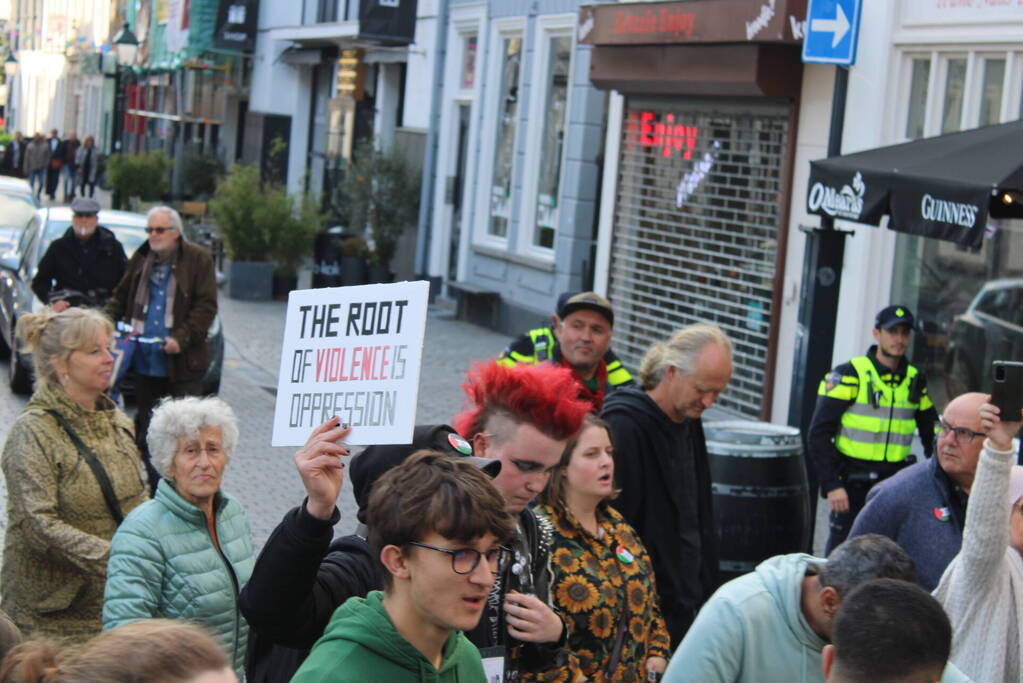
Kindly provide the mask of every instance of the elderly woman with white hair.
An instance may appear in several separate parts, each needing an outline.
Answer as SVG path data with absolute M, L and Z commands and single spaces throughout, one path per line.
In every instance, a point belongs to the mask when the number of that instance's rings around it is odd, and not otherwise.
M 248 627 L 238 608 L 238 594 L 251 575 L 255 559 L 249 523 L 240 502 L 221 490 L 222 477 L 238 439 L 238 424 L 232 409 L 219 398 L 187 398 L 163 401 L 154 412 L 146 438 L 156 467 L 163 473 L 154 499 L 128 514 L 112 540 L 103 609 L 103 628 L 107 630 L 132 621 L 156 617 L 181 618 L 201 624 L 216 637 L 232 659 L 232 667 L 243 679 Z
M 986 437 L 970 495 L 961 550 L 946 569 L 934 593 L 945 609 L 952 623 L 954 636 L 950 660 L 974 681 L 984 683 L 1023 680 L 1023 629 L 1019 626 L 1023 615 L 1023 467 L 1013 466 L 1015 455 L 1012 440 L 1023 424 L 1023 414 L 1001 416 L 997 407 L 985 403 L 979 408 L 982 433 L 942 423 L 942 430 L 953 430 L 959 442 Z

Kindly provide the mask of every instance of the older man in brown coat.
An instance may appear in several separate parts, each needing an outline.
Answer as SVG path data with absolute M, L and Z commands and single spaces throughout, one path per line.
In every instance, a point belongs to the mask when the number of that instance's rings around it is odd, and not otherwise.
M 184 240 L 180 215 L 173 209 L 161 206 L 151 209 L 147 216 L 148 242 L 140 247 L 128 262 L 125 274 L 104 309 L 114 320 L 129 323 L 133 331 L 148 339 L 163 339 L 162 343 L 139 343 L 132 359 L 132 368 L 135 372 L 136 414 L 136 438 L 149 472 L 150 482 L 154 489 L 161 475 L 150 464 L 146 436 L 153 407 L 163 397 L 201 395 L 201 380 L 210 362 L 211 354 L 206 334 L 217 312 L 217 289 L 213 261 L 207 249 Z

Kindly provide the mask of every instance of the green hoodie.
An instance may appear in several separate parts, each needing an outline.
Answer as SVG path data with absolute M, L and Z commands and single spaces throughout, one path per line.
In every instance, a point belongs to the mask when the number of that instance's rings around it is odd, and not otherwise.
M 486 681 L 479 652 L 461 631 L 453 631 L 443 649 L 443 663 L 439 670 L 397 632 L 382 605 L 382 591 L 371 591 L 366 598 L 352 597 L 336 610 L 323 635 L 314 646 L 309 656 L 292 679 L 292 683 L 300 683 L 385 681 L 389 683 L 419 682 L 456 683 L 481 683 Z
M 827 560 L 804 554 L 791 554 L 773 557 L 763 562 L 752 572 L 724 584 L 703 607 L 673 656 L 662 683 L 763 683 L 767 681 L 791 683 L 824 683 L 821 659 L 821 652 L 826 642 L 812 630 L 802 612 L 800 603 L 802 581 L 809 565 L 823 565 Z M 942 678 L 943 683 L 968 683 L 969 679 L 949 663 Z

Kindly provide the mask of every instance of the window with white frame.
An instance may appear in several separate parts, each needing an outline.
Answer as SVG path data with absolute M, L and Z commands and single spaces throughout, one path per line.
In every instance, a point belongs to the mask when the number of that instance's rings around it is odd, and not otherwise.
M 899 91 L 907 94 L 903 106 L 904 124 L 899 127 L 906 139 L 914 139 L 1013 120 L 1023 115 L 1023 53 L 1012 51 L 1000 52 L 980 49 L 971 51 L 908 53 L 904 57 L 903 88 Z
M 546 35 L 545 57 L 542 69 L 543 79 L 539 84 L 547 92 L 543 98 L 544 108 L 536 123 L 542 122 L 539 153 L 537 158 L 539 167 L 537 177 L 534 224 L 530 246 L 553 250 L 559 215 L 559 193 L 564 143 L 572 44 L 572 36 L 568 35 Z
M 490 214 L 487 230 L 489 237 L 507 238 L 512 216 L 512 185 L 514 177 L 516 129 L 518 119 L 522 52 L 522 35 L 501 35 L 500 40 L 500 82 L 497 92 L 497 109 L 494 164 L 492 174 L 490 200 Z

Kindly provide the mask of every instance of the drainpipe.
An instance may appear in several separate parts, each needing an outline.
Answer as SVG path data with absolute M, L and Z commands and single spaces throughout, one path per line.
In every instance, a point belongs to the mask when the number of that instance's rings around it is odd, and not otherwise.
M 433 226 L 432 222 L 434 187 L 436 176 L 436 163 L 439 134 L 442 88 L 446 49 L 446 26 L 448 18 L 448 0 L 437 0 L 437 20 L 435 42 L 435 51 L 429 123 L 423 169 L 416 243 L 415 266 L 417 278 L 426 279 L 430 245 L 432 241 Z M 435 284 L 431 282 L 431 298 L 437 294 L 435 287 L 440 284 L 440 276 Z

